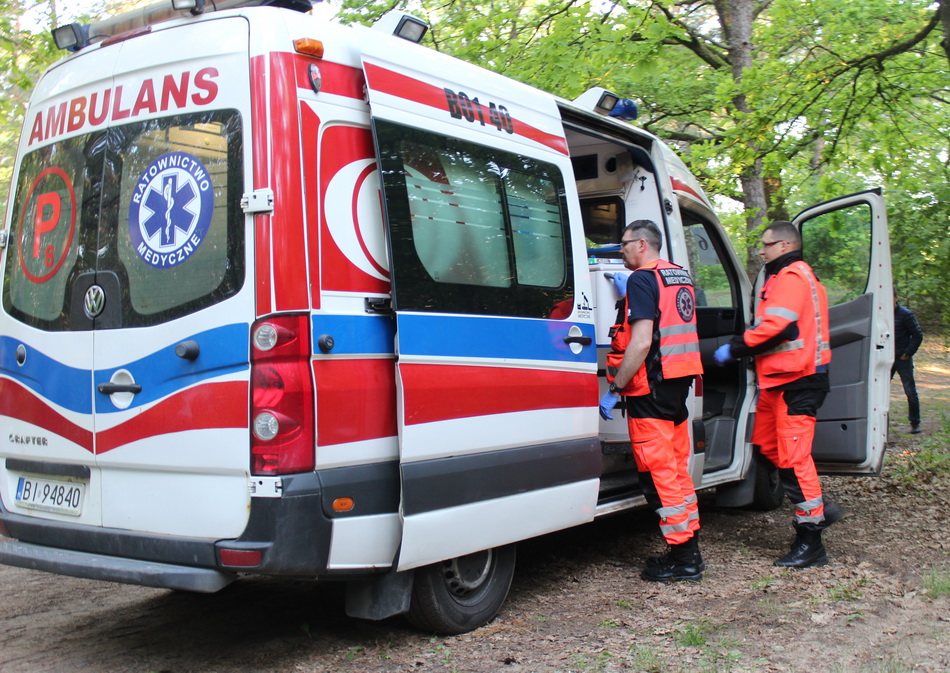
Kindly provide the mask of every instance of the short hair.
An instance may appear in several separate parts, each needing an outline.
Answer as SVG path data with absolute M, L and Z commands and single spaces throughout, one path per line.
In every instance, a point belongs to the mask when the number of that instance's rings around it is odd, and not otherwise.
M 772 231 L 779 239 L 787 242 L 797 249 L 802 248 L 802 238 L 799 230 L 791 221 L 777 220 L 771 223 L 763 230 L 763 234 L 768 231 Z
M 643 239 L 657 252 L 661 251 L 662 241 L 660 231 L 656 224 L 651 220 L 642 219 L 634 221 L 627 225 L 622 233 L 630 232 Z

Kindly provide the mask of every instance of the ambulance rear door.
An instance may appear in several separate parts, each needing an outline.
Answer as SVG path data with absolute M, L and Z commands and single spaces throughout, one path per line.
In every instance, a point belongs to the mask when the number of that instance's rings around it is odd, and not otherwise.
M 240 16 L 164 29 L 123 43 L 114 76 L 114 91 L 136 92 L 128 119 L 113 119 L 103 151 L 102 211 L 99 218 L 96 272 L 76 280 L 73 294 L 89 298 L 97 289 L 103 298 L 102 312 L 95 316 L 94 397 L 97 463 L 101 473 L 103 526 L 190 537 L 225 538 L 240 536 L 247 522 L 249 323 L 253 316 L 253 286 L 246 281 L 246 220 L 240 204 L 245 188 L 245 131 L 250 125 L 248 22 Z M 154 104 L 143 103 L 153 91 Z M 167 49 L 173 39 L 178 48 Z
M 398 422 L 403 533 L 397 568 L 403 570 L 491 548 L 593 519 L 602 462 L 597 429 L 596 349 L 586 257 L 575 186 L 563 130 L 553 98 L 530 88 L 422 48 L 380 36 L 362 55 L 381 174 L 392 278 L 396 329 Z
M 828 297 L 832 358 L 830 366 L 831 391 L 818 413 L 813 455 L 820 472 L 827 474 L 873 474 L 880 471 L 886 441 L 890 369 L 893 357 L 893 301 L 890 253 L 885 205 L 879 189 L 841 197 L 806 209 L 793 220 L 802 233 L 804 256 L 825 287 Z

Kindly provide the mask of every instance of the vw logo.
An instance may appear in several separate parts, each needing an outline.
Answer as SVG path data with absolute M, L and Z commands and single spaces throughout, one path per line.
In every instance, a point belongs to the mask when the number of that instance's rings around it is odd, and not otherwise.
M 89 287 L 86 292 L 84 298 L 84 309 L 85 315 L 92 320 L 102 313 L 105 305 L 105 293 L 101 286 L 94 284 Z

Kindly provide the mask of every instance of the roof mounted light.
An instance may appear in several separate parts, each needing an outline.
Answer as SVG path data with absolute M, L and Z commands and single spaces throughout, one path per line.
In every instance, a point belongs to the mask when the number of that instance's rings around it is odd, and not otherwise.
M 387 13 L 380 18 L 373 26 L 374 29 L 385 31 L 414 43 L 419 43 L 422 39 L 427 31 L 429 26 L 426 22 L 418 18 L 400 11 L 395 10 Z
M 204 12 L 205 4 L 205 0 L 171 0 L 172 8 L 177 11 L 189 10 L 191 14 L 196 16 Z
M 630 99 L 623 98 L 601 87 L 594 87 L 575 99 L 575 103 L 583 107 L 590 107 L 600 114 L 617 118 L 623 121 L 634 121 L 638 115 L 637 103 Z
M 89 45 L 89 27 L 75 22 L 51 30 L 54 42 L 57 48 L 75 52 Z

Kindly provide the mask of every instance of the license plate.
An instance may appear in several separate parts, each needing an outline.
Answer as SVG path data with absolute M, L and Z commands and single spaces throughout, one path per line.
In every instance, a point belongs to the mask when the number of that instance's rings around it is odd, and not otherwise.
M 75 516 L 80 516 L 86 483 L 79 481 L 72 481 L 25 475 L 19 478 L 15 499 L 16 505 L 20 507 Z

